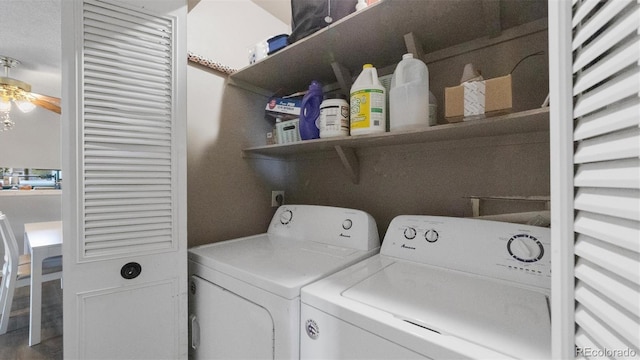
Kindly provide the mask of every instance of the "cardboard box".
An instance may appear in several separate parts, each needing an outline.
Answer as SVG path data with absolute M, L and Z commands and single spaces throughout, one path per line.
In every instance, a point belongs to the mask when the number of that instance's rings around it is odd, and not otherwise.
M 509 112 L 512 107 L 512 82 L 511 75 L 504 76 L 476 82 L 468 82 L 458 86 L 445 88 L 445 118 L 450 122 L 455 122 L 504 113 Z
M 290 120 L 295 118 L 299 118 L 301 109 L 302 98 L 279 98 L 275 97 L 270 99 L 265 108 L 266 114 L 274 118 L 277 118 L 285 120 Z
M 276 136 L 278 144 L 285 144 L 294 142 L 301 141 L 299 129 L 299 119 L 292 119 L 294 120 L 282 121 L 276 123 Z

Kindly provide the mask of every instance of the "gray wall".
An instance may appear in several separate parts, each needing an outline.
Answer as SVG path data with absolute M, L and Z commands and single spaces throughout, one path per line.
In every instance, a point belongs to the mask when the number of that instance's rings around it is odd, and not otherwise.
M 225 76 L 190 65 L 188 70 L 189 82 L 189 155 L 188 192 L 189 246 L 265 232 L 274 210 L 270 205 L 270 190 L 286 190 L 286 203 L 318 204 L 362 209 L 372 214 L 377 222 L 382 237 L 392 217 L 402 214 L 426 214 L 456 216 L 471 216 L 471 207 L 467 196 L 529 196 L 549 194 L 549 147 L 548 132 L 457 141 L 391 146 L 358 150 L 360 173 L 360 184 L 353 184 L 335 154 L 314 154 L 294 160 L 243 158 L 241 148 L 265 144 L 264 133 L 272 126 L 263 119 L 263 111 L 267 98 L 227 84 Z M 504 75 L 524 56 L 547 48 L 547 32 L 543 31 L 532 35 L 454 57 L 429 63 L 431 88 L 439 101 L 440 123 L 444 123 L 442 116 L 444 86 L 457 86 L 464 64 L 474 62 L 487 78 Z M 548 63 L 546 55 L 525 60 L 513 75 L 514 111 L 540 107 L 548 92 Z M 197 53 L 196 46 L 189 49 Z
M 267 98 L 253 94 L 230 85 L 226 85 L 219 108 L 219 122 L 214 121 L 214 113 L 200 125 L 209 128 L 219 126 L 214 132 L 218 135 L 207 138 L 201 134 L 213 131 L 192 126 L 193 117 L 189 117 L 189 139 L 190 155 L 188 159 L 188 206 L 189 246 L 191 246 L 265 232 L 274 210 L 270 207 L 271 197 L 270 190 L 283 188 L 285 173 L 285 162 L 276 160 L 249 160 L 243 158 L 241 149 L 251 143 L 262 141 L 269 125 L 266 121 L 256 119 L 255 110 L 265 106 Z M 189 80 L 204 79 L 216 76 L 200 69 L 196 66 L 189 66 Z
M 244 146 L 262 141 L 269 124 L 262 120 L 261 110 L 266 105 L 266 98 L 227 84 L 224 74 L 190 63 L 187 70 L 188 95 L 187 99 L 188 117 L 188 247 L 265 232 L 274 210 L 270 206 L 270 190 L 284 187 L 285 162 L 275 160 L 257 161 L 243 159 L 241 150 Z M 188 14 L 188 48 L 191 52 L 233 68 L 241 68 L 248 65 L 248 49 L 256 43 L 278 34 L 289 32 L 289 25 L 277 19 L 249 0 L 220 1 L 202 0 Z
M 289 203 L 317 204 L 357 208 L 369 212 L 376 220 L 382 237 L 392 217 L 403 214 L 419 214 L 457 216 L 471 216 L 471 206 L 468 196 L 527 196 L 550 195 L 549 145 L 548 132 L 540 133 L 436 143 L 361 149 L 357 151 L 360 165 L 360 182 L 356 185 L 350 181 L 337 158 L 307 158 L 288 162 L 286 182 L 286 198 Z M 447 123 L 442 117 L 444 86 L 457 86 L 465 63 L 473 62 L 487 78 L 506 75 L 522 57 L 538 51 L 545 51 L 545 55 L 532 57 L 522 62 L 513 74 L 513 90 L 514 112 L 540 107 L 548 92 L 547 32 L 543 31 L 519 39 L 428 64 L 431 88 L 439 101 L 439 123 Z M 510 212 L 508 203 L 494 211 Z

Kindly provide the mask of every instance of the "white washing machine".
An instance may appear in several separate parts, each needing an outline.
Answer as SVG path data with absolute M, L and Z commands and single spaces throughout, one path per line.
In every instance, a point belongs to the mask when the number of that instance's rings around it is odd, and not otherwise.
M 550 230 L 546 228 L 484 220 L 427 216 L 400 216 L 391 221 L 383 242 L 380 253 L 331 276 L 301 289 L 301 359 L 406 359 L 515 358 L 543 359 L 551 357 L 550 312 L 549 304 L 550 286 Z
M 300 287 L 336 272 L 379 252 L 380 241 L 375 221 L 370 215 L 360 210 L 308 205 L 286 205 L 278 208 L 270 224 L 267 233 L 195 247 L 188 250 L 190 279 L 189 298 L 190 359 L 290 359 L 299 357 Z

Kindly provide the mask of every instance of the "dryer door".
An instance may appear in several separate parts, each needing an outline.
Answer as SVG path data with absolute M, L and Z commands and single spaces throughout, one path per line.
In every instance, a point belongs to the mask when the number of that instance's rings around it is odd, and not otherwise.
M 264 308 L 223 288 L 194 275 L 190 277 L 189 292 L 189 359 L 274 359 L 274 324 L 268 311 Z

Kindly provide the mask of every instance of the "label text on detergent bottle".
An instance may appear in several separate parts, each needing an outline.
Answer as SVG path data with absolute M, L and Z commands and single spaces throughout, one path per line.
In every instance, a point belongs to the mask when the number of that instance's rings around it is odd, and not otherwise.
M 363 89 L 351 93 L 351 129 L 364 129 L 381 126 L 384 122 L 384 113 L 383 109 L 385 104 L 385 98 L 383 90 L 375 89 Z

